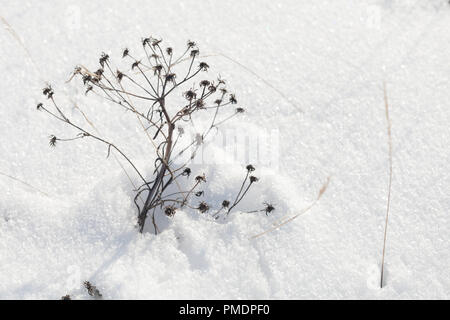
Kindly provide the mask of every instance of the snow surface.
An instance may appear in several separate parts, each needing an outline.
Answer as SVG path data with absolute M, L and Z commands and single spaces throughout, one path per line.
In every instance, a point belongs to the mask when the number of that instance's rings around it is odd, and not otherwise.
M 300 1 L 200 1 L 196 0 L 136 1 L 23 1 L 1 0 L 0 59 L 0 188 L 0 299 L 57 299 L 68 293 L 74 298 L 89 298 L 81 283 L 89 279 L 107 299 L 164 299 L 168 298 L 257 299 L 323 299 L 450 298 L 450 160 L 450 89 L 450 6 L 446 0 Z M 85 98 L 80 83 L 65 83 L 76 64 L 94 66 L 103 50 L 119 61 L 122 48 L 138 48 L 141 36 L 159 36 L 180 51 L 188 38 L 197 41 L 203 54 L 224 54 L 240 64 L 221 56 L 207 57 L 211 76 L 221 73 L 247 110 L 245 116 L 225 126 L 229 129 L 245 128 L 247 136 L 263 136 L 272 130 L 279 130 L 278 144 L 274 142 L 275 164 L 254 163 L 260 180 L 242 208 L 259 207 L 264 200 L 277 205 L 273 215 L 236 213 L 218 223 L 194 211 L 178 212 L 158 236 L 136 233 L 132 186 L 113 157 L 106 160 L 104 146 L 86 140 L 62 144 L 53 150 L 48 147 L 48 135 L 67 133 L 67 128 L 34 109 L 41 97 L 41 89 L 49 80 L 68 113 L 78 121 L 84 120 L 72 105 L 77 102 L 105 136 L 127 132 L 116 139 L 142 168 L 151 171 L 146 142 L 135 121 L 101 101 Z M 206 200 L 213 203 L 233 194 L 242 179 L 246 162 L 198 165 L 194 170 L 207 175 Z M 382 84 L 386 80 L 392 121 L 393 157 L 392 197 L 386 258 L 386 287 L 378 289 L 388 178 L 388 150 Z M 280 229 L 250 241 L 249 237 L 268 228 L 272 222 L 287 214 L 294 215 L 310 204 L 329 175 L 332 181 L 321 200 L 308 212 Z M 219 154 L 220 146 L 212 145 L 210 152 Z

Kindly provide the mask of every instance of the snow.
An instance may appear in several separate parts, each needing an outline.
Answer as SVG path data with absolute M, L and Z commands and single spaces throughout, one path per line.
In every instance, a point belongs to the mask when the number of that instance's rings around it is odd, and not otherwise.
M 0 39 L 0 122 L 0 299 L 57 299 L 66 294 L 78 299 L 89 299 L 81 283 L 87 279 L 94 284 L 106 299 L 363 299 L 448 299 L 450 295 L 450 194 L 450 136 L 449 85 L 450 75 L 450 6 L 446 0 L 300 1 L 118 1 L 2 1 Z M 124 47 L 137 51 L 142 36 L 159 36 L 179 51 L 188 39 L 196 40 L 211 67 L 209 75 L 221 74 L 237 94 L 247 114 L 223 127 L 232 135 L 272 140 L 272 148 L 253 160 L 259 180 L 240 210 L 259 208 L 265 200 L 275 204 L 277 210 L 267 217 L 263 213 L 249 214 L 236 211 L 225 221 L 215 221 L 192 210 L 178 211 L 173 219 L 161 218 L 162 234 L 136 233 L 132 186 L 113 156 L 107 160 L 105 147 L 87 140 L 59 144 L 54 150 L 47 147 L 49 134 L 64 135 L 68 129 L 34 109 L 46 81 L 51 83 L 69 115 L 79 122 L 85 121 L 73 105 L 79 105 L 105 137 L 113 137 L 146 173 L 151 171 L 147 141 L 134 120 L 103 101 L 87 96 L 79 83 L 65 83 L 77 63 L 94 67 L 102 50 L 118 61 Z M 206 173 L 206 200 L 213 205 L 234 194 L 242 181 L 248 159 L 231 159 L 227 161 L 206 161 L 192 166 L 196 174 Z M 388 177 L 388 150 L 382 83 L 386 80 L 392 126 L 393 152 L 393 183 L 386 258 L 386 286 L 378 288 Z M 271 227 L 271 223 L 286 215 L 293 216 L 310 205 L 329 176 L 331 182 L 319 202 L 309 211 L 279 229 L 251 241 L 250 237 Z M 213 142 L 207 149 L 208 154 L 223 155 L 222 145 Z M 245 139 L 237 139 L 237 146 L 244 149 Z

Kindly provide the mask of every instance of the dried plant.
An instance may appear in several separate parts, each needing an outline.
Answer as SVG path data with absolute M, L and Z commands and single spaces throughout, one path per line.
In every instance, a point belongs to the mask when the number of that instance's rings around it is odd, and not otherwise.
M 188 41 L 185 49 L 177 58 L 172 47 L 162 48 L 162 40 L 151 37 L 142 40 L 144 59 L 137 59 L 128 48 L 124 49 L 121 56 L 129 61 L 131 72 L 125 72 L 114 68 L 109 55 L 104 52 L 99 59 L 99 68 L 93 72 L 82 66 L 77 66 L 69 80 L 79 77 L 86 89 L 86 95 L 95 94 L 100 96 L 119 107 L 134 114 L 154 148 L 152 152 L 155 159 L 153 173 L 149 176 L 139 170 L 130 157 L 117 145 L 101 136 L 82 111 L 83 116 L 95 131 L 91 131 L 69 118 L 62 108 L 56 103 L 54 89 L 49 84 L 42 92 L 50 102 L 50 106 L 39 103 L 37 108 L 80 132 L 75 137 L 61 138 L 51 134 L 49 141 L 51 147 L 57 146 L 59 142 L 71 141 L 90 138 L 104 144 L 108 158 L 113 151 L 126 160 L 141 181 L 140 187 L 136 187 L 134 202 L 137 208 L 137 226 L 142 233 L 147 219 L 151 215 L 155 233 L 159 232 L 154 218 L 157 210 L 170 217 L 174 216 L 177 210 L 184 207 L 195 209 L 202 213 L 210 211 L 210 207 L 204 200 L 197 205 L 190 204 L 191 198 L 203 196 L 204 191 L 197 188 L 206 181 L 205 175 L 199 175 L 194 179 L 192 187 L 184 191 L 178 182 L 183 177 L 190 178 L 191 170 L 188 166 L 205 140 L 211 132 L 225 122 L 244 112 L 243 107 L 234 107 L 238 102 L 235 94 L 228 91 L 225 80 L 219 77 L 214 80 L 203 77 L 210 67 L 207 63 L 199 60 L 199 50 L 195 42 Z M 182 123 L 193 126 L 196 114 L 201 111 L 210 113 L 210 124 L 184 147 L 179 142 L 184 131 Z M 247 174 L 234 202 L 223 201 L 222 208 L 228 214 L 239 204 L 250 188 L 259 179 L 249 174 L 254 170 L 254 166 L 247 166 Z M 189 152 L 189 160 L 181 164 L 174 163 L 180 156 Z M 183 103 L 172 103 L 168 98 L 174 95 L 184 99 Z M 169 193 L 170 187 L 176 185 L 179 191 Z M 201 80 L 195 86 L 193 79 L 201 76 Z

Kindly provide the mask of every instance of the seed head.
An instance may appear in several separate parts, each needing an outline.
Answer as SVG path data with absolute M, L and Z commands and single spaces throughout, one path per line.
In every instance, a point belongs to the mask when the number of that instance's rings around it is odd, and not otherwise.
M 238 108 L 236 108 L 236 113 L 244 113 L 245 111 L 246 110 L 240 107 Z
M 230 201 L 226 200 L 225 199 L 222 203 L 222 207 L 224 208 L 228 208 L 230 204 Z
M 129 52 L 129 49 L 127 48 L 125 48 L 123 52 L 123 54 L 122 58 L 126 58 L 124 57 L 128 56 Z
M 38 103 L 36 107 L 37 110 L 41 110 L 43 106 L 43 104 L 42 103 Z
M 193 49 L 192 51 L 191 49 L 190 55 L 192 58 L 197 57 L 199 54 L 199 50 L 197 49 Z
M 173 53 L 173 48 L 169 47 L 167 49 L 166 47 L 166 52 L 170 57 Z
M 236 104 L 237 102 L 237 98 L 236 100 L 235 94 L 230 94 L 229 100 L 231 104 Z

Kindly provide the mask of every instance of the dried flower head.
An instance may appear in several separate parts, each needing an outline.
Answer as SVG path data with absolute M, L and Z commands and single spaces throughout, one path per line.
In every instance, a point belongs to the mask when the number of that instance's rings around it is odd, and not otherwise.
M 38 103 L 36 107 L 37 110 L 41 110 L 43 106 L 43 104 L 42 103 Z
M 61 299 L 62 300 L 72 300 L 70 296 L 71 295 L 64 295 L 66 296 L 62 296 Z
M 117 70 L 116 72 L 116 76 L 119 82 L 121 81 L 124 75 L 121 71 Z
M 165 77 L 166 81 L 169 82 L 174 82 L 176 78 L 176 74 L 174 73 L 168 73 L 170 74 L 166 74 Z
M 141 62 L 142 61 L 135 61 L 132 65 L 131 69 L 134 70 L 135 67 L 138 67 Z
M 152 68 L 154 72 L 154 75 L 160 74 L 163 68 L 164 67 L 160 64 L 153 66 Z
M 52 147 L 56 147 L 57 137 L 53 135 L 50 135 L 49 137 L 50 141 L 49 139 L 49 145 Z
M 206 80 L 202 80 L 200 83 L 200 87 L 206 87 L 210 85 L 210 81 Z
M 195 107 L 198 109 L 203 109 L 205 104 L 203 100 L 201 99 L 199 99 L 195 101 Z
M 185 168 L 181 174 L 183 176 L 187 176 L 189 177 L 191 173 L 191 169 L 187 167 L 188 168 Z
M 152 38 L 143 38 L 142 40 L 142 44 L 145 48 L 145 45 L 150 43 L 151 39 Z
M 159 45 L 162 41 L 162 39 L 153 39 L 152 42 L 152 46 L 154 47 L 159 46 Z
M 202 213 L 204 213 L 208 211 L 209 211 L 210 207 L 209 209 L 209 205 L 202 201 L 199 205 L 197 209 Z
M 209 67 L 209 66 L 206 62 L 202 62 L 199 64 L 199 68 L 204 71 L 207 71 Z
M 230 94 L 229 100 L 231 104 L 236 104 L 237 102 L 237 98 L 236 100 L 235 94 Z
M 47 96 L 48 99 L 52 98 L 52 97 L 54 93 L 54 92 L 50 85 L 49 85 L 43 89 L 43 95 Z
M 244 113 L 245 111 L 245 109 L 240 107 L 238 108 L 236 108 L 236 113 Z
M 230 204 L 230 201 L 226 200 L 225 199 L 222 203 L 222 207 L 224 208 L 228 208 Z
M 83 74 L 82 80 L 84 85 L 85 85 L 89 82 L 92 82 L 92 78 L 91 75 L 87 74 L 85 74 L 84 76 Z
M 206 180 L 205 175 L 200 176 L 200 175 L 198 176 L 194 179 L 198 182 L 206 182 Z
M 195 196 L 199 197 L 203 195 L 204 195 L 204 191 L 199 191 L 195 193 Z
M 169 217 L 173 217 L 174 216 L 176 212 L 176 208 L 173 206 L 168 206 L 164 208 L 164 211 L 165 215 Z
M 253 183 L 258 181 L 259 179 L 258 178 L 254 176 L 250 176 L 249 180 L 250 178 L 250 183 Z
M 199 50 L 197 49 L 192 49 L 194 50 L 191 50 L 190 55 L 192 58 L 193 56 L 193 58 L 198 56 L 199 54 Z
M 100 299 L 102 296 L 102 295 L 96 287 L 97 286 L 92 285 L 89 281 L 85 281 L 83 284 L 84 286 L 87 290 L 89 295 L 95 297 L 96 299 Z
M 125 48 L 123 52 L 122 58 L 126 58 L 124 57 L 128 56 L 129 52 L 129 49 L 127 48 Z
M 214 84 L 212 84 L 208 87 L 208 91 L 212 93 L 216 92 L 217 88 Z
M 255 167 L 252 165 L 250 164 L 246 166 L 246 168 L 248 172 L 252 172 L 255 171 Z
M 268 203 L 264 203 L 265 207 L 264 212 L 265 210 L 266 215 L 267 215 L 276 209 L 274 207 L 272 204 Z
M 173 54 L 173 48 L 169 47 L 167 49 L 166 47 L 166 52 L 169 56 Z
M 89 94 L 87 93 L 93 90 L 93 86 L 89 85 L 86 90 L 85 95 Z
M 105 53 L 102 53 L 101 58 L 100 56 L 99 62 L 102 68 L 104 68 L 104 64 L 108 62 L 107 61 L 109 60 L 109 55 Z
M 222 100 L 220 99 L 216 99 L 214 103 L 218 105 L 220 105 L 222 102 Z
M 196 98 L 196 94 L 195 90 L 191 89 L 187 91 L 182 95 L 189 101 L 190 101 Z
M 196 43 L 194 41 L 188 40 L 187 42 L 187 46 L 188 48 L 192 48 L 196 46 Z

